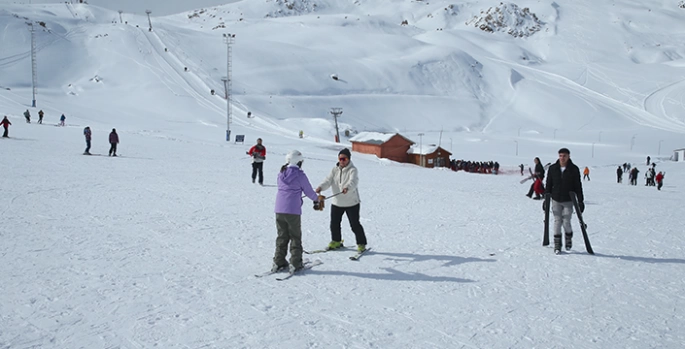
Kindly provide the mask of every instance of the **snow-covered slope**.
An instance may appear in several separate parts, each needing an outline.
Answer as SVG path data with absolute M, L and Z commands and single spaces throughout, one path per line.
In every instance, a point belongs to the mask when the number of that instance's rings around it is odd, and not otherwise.
M 0 281 L 0 348 L 649 348 L 681 348 L 683 343 L 683 236 L 677 222 L 683 215 L 682 195 L 685 168 L 668 160 L 673 148 L 682 148 L 683 32 L 679 30 L 684 9 L 675 1 L 469 1 L 248 0 L 197 9 L 181 0 L 151 2 L 153 31 L 143 11 L 115 12 L 129 3 L 109 0 L 99 6 L 50 2 L 29 5 L 0 0 L 0 114 L 11 119 L 10 139 L 0 139 Z M 330 107 L 342 107 L 341 131 L 396 131 L 430 149 L 439 144 L 459 159 L 501 162 L 503 176 L 423 169 L 353 152 L 352 158 L 360 173 L 361 219 L 373 250 L 356 263 L 347 258 L 350 251 L 309 256 L 325 263 L 284 283 L 252 276 L 270 268 L 275 236 L 273 214 L 275 179 L 286 152 L 297 148 L 305 154 L 304 168 L 314 186 L 327 175 L 348 138 L 336 145 Z M 555 161 L 559 147 L 570 147 L 575 164 L 590 167 L 592 180 L 584 182 L 590 238 L 597 255 L 587 255 L 574 217 L 574 250 L 559 257 L 541 246 L 542 218 L 541 202 L 528 199 L 515 166 L 539 156 L 544 163 Z M 330 240 L 328 213 L 314 212 L 306 200 L 302 217 L 304 248 L 317 250 Z M 221 79 L 226 76 L 225 33 L 232 33 L 233 134 L 246 135 L 246 144 L 225 143 L 226 107 Z M 260 136 L 267 147 L 265 187 L 252 185 L 247 149 Z M 115 127 L 120 135 L 119 158 L 82 156 L 84 126 L 93 128 L 93 154 L 107 154 L 107 134 Z M 667 173 L 663 191 L 642 185 L 647 154 Z M 32 109 L 29 20 L 36 29 L 38 106 Z M 638 187 L 615 183 L 615 168 L 628 161 L 641 170 Z M 356 242 L 346 222 L 342 225 L 346 245 Z M 186 11 L 168 16 L 155 15 L 168 7 Z M 39 109 L 46 111 L 45 124 L 34 124 Z M 61 113 L 67 115 L 67 127 L 54 127 Z M 23 122 L 23 110 L 32 111 L 34 123 Z

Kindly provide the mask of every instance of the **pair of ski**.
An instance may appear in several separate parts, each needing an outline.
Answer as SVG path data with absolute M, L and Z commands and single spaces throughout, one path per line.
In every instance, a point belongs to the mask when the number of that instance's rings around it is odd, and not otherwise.
M 358 251 L 353 255 L 348 258 L 351 260 L 358 261 L 365 253 L 371 250 L 371 248 L 369 247 L 362 251 Z M 303 251 L 307 254 L 312 254 L 323 253 L 340 250 L 341 249 L 319 249 L 321 250 Z
M 533 179 L 538 175 L 533 173 L 531 168 L 529 166 L 529 171 L 530 175 L 527 177 L 521 180 L 520 183 L 522 184 L 531 179 Z M 544 170 L 547 171 L 551 165 L 551 163 L 547 163 L 547 164 L 543 166 Z
M 574 206 L 574 211 L 576 212 L 582 233 L 587 253 L 594 254 L 594 252 L 591 246 L 586 229 L 587 227 L 583 219 L 576 193 L 574 192 L 569 192 L 570 196 Z M 551 200 L 551 194 L 547 193 L 544 199 L 544 232 L 542 245 L 547 247 L 550 243 L 549 238 L 549 215 Z M 559 254 L 561 252 L 555 250 L 555 253 Z
M 303 268 L 294 271 L 290 271 L 284 277 L 276 278 L 277 281 L 283 281 L 288 279 L 295 275 L 296 275 L 323 263 L 321 260 L 316 260 L 314 261 L 307 261 L 303 263 Z M 255 277 L 260 278 L 278 273 L 280 273 L 288 270 L 288 267 L 283 267 L 275 271 L 270 271 L 260 274 L 256 274 Z

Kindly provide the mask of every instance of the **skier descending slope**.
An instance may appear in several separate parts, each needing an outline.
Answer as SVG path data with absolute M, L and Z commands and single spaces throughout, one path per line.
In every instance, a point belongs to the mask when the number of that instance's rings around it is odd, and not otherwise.
M 560 254 L 562 245 L 561 234 L 561 229 L 563 224 L 565 235 L 565 244 L 566 250 L 570 250 L 572 246 L 572 240 L 573 234 L 571 224 L 571 219 L 573 212 L 573 204 L 569 192 L 575 192 L 576 193 L 580 211 L 584 212 L 584 198 L 579 168 L 570 160 L 570 152 L 567 148 L 563 148 L 558 151 L 559 158 L 557 162 L 550 167 L 548 172 L 545 192 L 551 194 L 551 207 L 554 217 L 554 250 L 556 254 Z

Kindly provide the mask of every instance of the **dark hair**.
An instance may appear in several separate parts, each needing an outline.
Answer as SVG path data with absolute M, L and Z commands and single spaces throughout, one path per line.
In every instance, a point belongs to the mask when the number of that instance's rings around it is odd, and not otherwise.
M 280 172 L 284 172 L 287 168 L 288 166 L 289 168 L 289 164 L 285 164 L 281 167 Z M 301 168 L 302 164 L 302 161 L 301 161 L 297 163 L 298 168 Z
M 350 153 L 349 149 L 345 148 L 341 150 L 338 155 L 345 155 L 348 159 L 351 158 L 351 151 Z
M 560 148 L 562 149 L 559 149 L 558 153 L 561 154 L 566 154 L 570 155 L 570 153 L 569 149 L 565 148 Z
M 535 160 L 539 163 L 541 163 L 541 162 L 539 158 L 540 157 L 536 157 L 534 160 Z

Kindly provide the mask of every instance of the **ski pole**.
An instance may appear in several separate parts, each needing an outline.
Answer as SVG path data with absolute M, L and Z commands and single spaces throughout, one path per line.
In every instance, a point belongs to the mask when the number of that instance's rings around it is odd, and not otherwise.
M 340 193 L 334 194 L 325 198 L 326 199 L 334 197 L 338 195 L 342 194 L 342 192 L 338 192 Z M 308 197 L 305 195 L 303 196 L 301 197 L 303 198 Z

